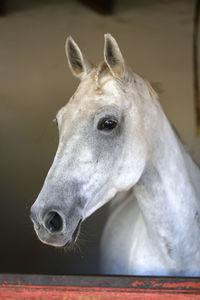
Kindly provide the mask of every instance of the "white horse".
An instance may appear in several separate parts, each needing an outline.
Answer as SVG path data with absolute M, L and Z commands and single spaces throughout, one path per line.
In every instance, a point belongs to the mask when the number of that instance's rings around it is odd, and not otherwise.
M 68 62 L 73 74 L 81 80 L 79 87 L 67 104 L 59 111 L 56 117 L 59 130 L 59 144 L 53 164 L 49 171 L 41 191 L 31 210 L 31 215 L 37 235 L 42 242 L 58 247 L 62 247 L 75 242 L 79 234 L 81 222 L 114 197 L 111 213 L 105 228 L 102 240 L 102 254 L 101 261 L 102 273 L 108 274 L 155 275 L 188 275 L 193 276 L 200 275 L 200 170 L 185 150 L 183 146 L 166 117 L 157 99 L 157 95 L 148 82 L 127 67 L 116 41 L 110 34 L 105 34 L 104 62 L 96 66 L 89 63 L 73 39 L 69 37 L 66 42 L 66 51 Z

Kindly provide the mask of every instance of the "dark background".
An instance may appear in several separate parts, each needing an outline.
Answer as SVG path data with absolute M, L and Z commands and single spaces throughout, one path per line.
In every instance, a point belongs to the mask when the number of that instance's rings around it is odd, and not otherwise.
M 179 131 L 183 140 L 195 159 L 200 163 L 200 139 L 194 135 L 195 130 L 194 117 L 192 70 L 192 41 L 194 0 L 177 0 L 169 1 L 149 0 L 122 0 L 115 1 L 112 15 L 102 15 L 79 2 L 71 0 L 35 0 L 20 1 L 14 0 L 6 2 L 6 15 L 0 18 L 0 135 L 1 142 L 0 156 L 0 273 L 27 273 L 76 274 L 93 274 L 98 273 L 98 246 L 101 233 L 107 214 L 107 207 L 102 208 L 92 216 L 84 223 L 79 243 L 75 249 L 68 251 L 45 246 L 37 238 L 29 217 L 30 206 L 35 200 L 41 188 L 56 151 L 58 139 L 56 125 L 52 122 L 58 109 L 66 103 L 75 90 L 79 81 L 72 76 L 67 65 L 64 50 L 65 39 L 69 35 L 73 36 L 90 60 L 97 62 L 103 60 L 103 33 L 110 32 L 118 41 L 123 54 L 132 69 L 155 83 L 161 91 L 160 100 L 169 118 Z

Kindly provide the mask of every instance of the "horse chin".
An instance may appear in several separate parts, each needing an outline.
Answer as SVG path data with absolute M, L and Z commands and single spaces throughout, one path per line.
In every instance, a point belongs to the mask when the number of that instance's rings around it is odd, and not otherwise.
M 64 246 L 63 247 L 67 248 L 73 246 L 76 242 L 79 236 L 81 228 L 82 220 L 81 218 L 72 236 L 72 239 L 66 242 Z

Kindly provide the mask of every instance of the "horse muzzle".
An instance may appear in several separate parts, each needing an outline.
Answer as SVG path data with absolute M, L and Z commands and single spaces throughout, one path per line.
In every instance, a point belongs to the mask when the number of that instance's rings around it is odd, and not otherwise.
M 31 213 L 30 217 L 34 225 L 35 230 L 39 239 L 44 243 L 56 247 L 65 247 L 70 245 L 76 242 L 79 235 L 82 221 L 80 217 L 77 222 L 74 220 L 70 222 L 67 227 L 66 217 L 58 210 L 59 209 L 47 211 L 42 217 L 38 217 L 36 213 L 36 209 L 33 205 L 31 209 Z

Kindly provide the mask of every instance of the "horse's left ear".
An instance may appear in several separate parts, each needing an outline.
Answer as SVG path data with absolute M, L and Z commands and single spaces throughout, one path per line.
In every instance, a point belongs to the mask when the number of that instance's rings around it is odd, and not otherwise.
M 71 38 L 73 37 L 68 37 L 66 41 L 65 47 L 66 55 L 68 60 L 69 66 L 74 76 L 78 77 L 79 78 L 83 78 L 86 74 L 90 73 L 90 72 L 92 68 L 92 64 L 90 64 L 86 58 L 82 53 L 80 49 L 73 39 Z
M 107 33 L 108 34 L 105 34 L 104 56 L 105 61 L 111 72 L 114 77 L 121 79 L 123 79 L 125 75 L 125 63 L 122 55 L 118 45 L 115 39 L 111 35 Z

